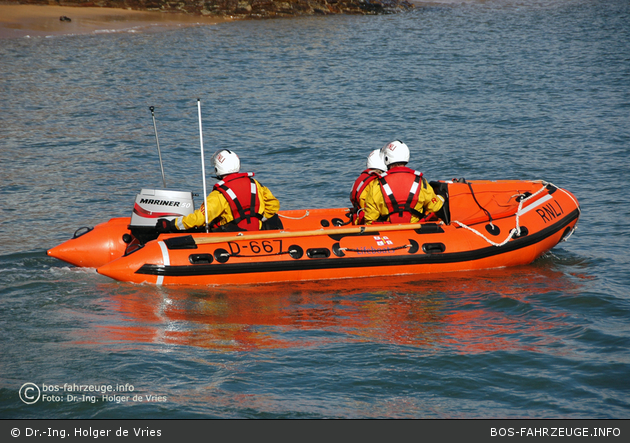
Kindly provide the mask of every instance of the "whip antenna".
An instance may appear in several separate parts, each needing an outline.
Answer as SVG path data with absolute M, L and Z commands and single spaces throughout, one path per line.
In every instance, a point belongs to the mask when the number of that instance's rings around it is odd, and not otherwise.
M 209 227 L 208 214 L 206 206 L 207 202 L 206 198 L 207 198 L 206 184 L 205 169 L 204 157 L 203 138 L 202 126 L 201 109 L 200 99 L 198 97 L 197 105 L 198 103 L 198 112 L 199 126 L 200 142 L 201 160 L 202 170 L 203 188 L 204 210 L 205 216 L 206 232 L 209 232 Z
M 164 171 L 161 153 L 160 149 L 158 136 L 157 131 L 156 122 L 154 112 L 154 108 L 155 107 L 151 106 L 149 108 L 151 112 L 152 115 L 154 128 L 157 147 L 159 158 L 164 188 L 166 189 L 166 184 Z

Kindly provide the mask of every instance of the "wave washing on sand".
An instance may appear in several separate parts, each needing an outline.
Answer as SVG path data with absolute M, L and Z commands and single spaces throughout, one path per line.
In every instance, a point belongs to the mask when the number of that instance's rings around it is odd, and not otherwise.
M 61 35 L 94 34 L 127 32 L 131 33 L 148 32 L 154 32 L 186 26 L 193 26 L 214 24 L 230 20 L 223 18 L 212 18 L 182 14 L 93 7 L 75 7 L 36 5 L 14 5 L 0 4 L 0 38 L 37 37 L 51 37 Z
M 182 27 L 208 25 L 235 20 L 231 17 L 211 17 L 168 12 L 142 11 L 101 7 L 84 7 L 41 5 L 0 4 L 0 38 L 39 37 L 51 37 L 64 35 L 120 33 L 136 33 L 157 32 Z M 449 5 L 478 2 L 484 0 L 407 0 L 417 7 L 436 5 Z

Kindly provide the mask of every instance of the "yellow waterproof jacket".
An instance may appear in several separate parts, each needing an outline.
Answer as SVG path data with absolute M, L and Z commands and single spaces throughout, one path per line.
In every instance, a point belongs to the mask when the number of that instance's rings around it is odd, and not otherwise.
M 359 197 L 359 211 L 365 211 L 366 201 L 368 196 L 373 192 L 373 188 L 380 189 L 380 184 L 379 186 L 378 178 L 370 182 L 365 188 L 362 192 Z M 361 216 L 356 217 L 352 224 L 364 224 L 364 214 Z
M 210 223 L 219 216 L 219 225 L 224 225 L 234 220 L 234 218 L 229 204 L 225 197 L 217 190 L 213 190 L 206 199 L 206 203 L 192 213 L 185 216 L 176 218 L 174 224 L 178 230 L 184 230 L 205 225 L 205 208 L 208 208 L 208 220 Z M 254 179 L 257 189 L 258 197 L 260 201 L 259 213 L 262 214 L 264 221 L 277 213 L 280 207 L 280 203 L 267 187 L 261 185 L 258 181 Z
M 380 217 L 387 217 L 389 213 L 381 187 L 376 179 L 366 188 L 367 196 L 366 195 L 364 214 L 365 224 L 371 224 L 379 220 Z M 443 197 L 436 195 L 432 187 L 423 179 L 425 186 L 421 186 L 421 189 L 418 201 L 414 209 L 417 211 L 426 215 L 439 211 L 442 207 L 444 203 Z M 410 223 L 416 223 L 420 220 L 418 216 L 412 214 Z

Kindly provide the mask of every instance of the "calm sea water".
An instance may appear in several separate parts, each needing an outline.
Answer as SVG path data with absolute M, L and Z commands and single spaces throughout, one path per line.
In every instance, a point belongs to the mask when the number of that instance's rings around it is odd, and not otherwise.
M 0 40 L 0 326 L 0 418 L 630 418 L 630 321 L 629 194 L 626 188 L 630 162 L 630 4 L 627 0 L 500 1 L 435 5 L 404 14 L 370 17 L 336 17 L 242 22 L 165 31 Z M 528 267 L 419 277 L 225 288 L 167 288 L 120 283 L 47 257 L 44 251 L 69 238 L 77 228 L 128 215 L 139 189 L 163 187 L 149 106 L 155 109 L 168 189 L 202 192 L 196 98 L 201 98 L 206 158 L 217 148 L 235 149 L 248 169 L 275 193 L 284 209 L 348 206 L 348 192 L 369 151 L 399 137 L 412 148 L 412 165 L 431 179 L 543 179 L 576 193 L 583 210 L 576 234 Z M 59 390 L 33 404 L 21 402 L 18 390 L 26 383 Z M 122 404 L 78 385 L 123 387 L 130 399 Z M 68 401 L 68 394 L 88 394 L 79 401 Z

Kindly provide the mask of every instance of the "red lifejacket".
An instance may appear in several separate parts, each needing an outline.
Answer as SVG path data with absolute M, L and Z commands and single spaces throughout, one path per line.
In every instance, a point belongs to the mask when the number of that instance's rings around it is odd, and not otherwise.
M 356 209 L 360 209 L 359 203 L 359 199 L 361 195 L 369 183 L 370 183 L 379 176 L 379 174 L 369 169 L 364 170 L 355 181 L 350 194 L 350 198 L 351 202 Z
M 235 219 L 231 222 L 239 227 L 238 228 L 249 231 L 257 231 L 261 228 L 259 222 L 262 218 L 262 215 L 258 213 L 260 206 L 256 183 L 253 178 L 254 173 L 234 173 L 229 175 L 222 180 L 215 184 L 213 189 L 219 191 L 226 198 Z M 218 227 L 218 219 L 212 222 L 213 227 Z
M 391 169 L 379 178 L 379 183 L 385 199 L 389 214 L 381 217 L 383 222 L 388 219 L 392 223 L 410 223 L 412 215 L 422 218 L 422 213 L 414 209 L 418 201 L 422 186 L 426 187 L 426 182 L 423 178 L 421 172 L 413 170 L 404 166 L 399 166 Z
M 352 216 L 352 220 L 353 224 L 364 224 L 364 208 L 360 207 L 359 198 L 369 184 L 374 180 L 378 178 L 380 174 L 370 169 L 365 169 L 355 181 L 350 194 L 350 199 L 354 209 Z

